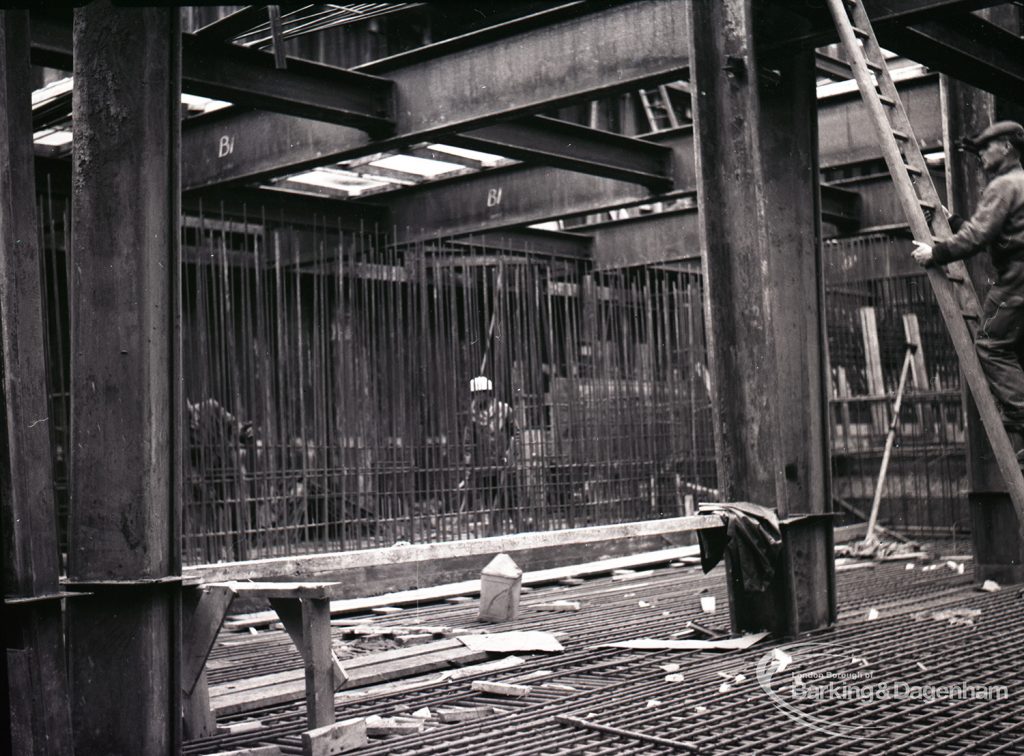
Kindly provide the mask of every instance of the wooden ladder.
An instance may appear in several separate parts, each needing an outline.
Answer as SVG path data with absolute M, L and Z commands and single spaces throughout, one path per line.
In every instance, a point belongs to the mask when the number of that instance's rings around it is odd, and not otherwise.
M 920 149 L 861 0 L 827 0 L 830 10 L 881 147 L 901 205 L 915 239 L 931 243 L 933 236 L 944 237 L 950 235 L 950 228 Z M 1024 479 L 995 400 L 974 348 L 974 337 L 980 324 L 981 310 L 977 296 L 963 262 L 957 261 L 944 267 L 928 266 L 926 272 L 959 360 L 961 370 L 975 403 L 1024 535 Z M 931 213 L 930 225 L 926 211 Z
M 641 89 L 637 91 L 646 117 L 652 132 L 656 132 L 678 127 L 679 123 L 673 110 L 667 89 L 663 84 L 653 89 Z

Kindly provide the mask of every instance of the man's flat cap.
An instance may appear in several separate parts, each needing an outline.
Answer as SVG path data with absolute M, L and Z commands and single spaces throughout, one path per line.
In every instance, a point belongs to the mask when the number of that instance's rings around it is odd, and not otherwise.
M 987 143 L 996 138 L 1005 137 L 1019 150 L 1024 150 L 1024 126 L 1014 121 L 999 121 L 994 123 L 974 136 L 963 140 L 962 144 L 964 149 L 973 152 L 979 152 Z

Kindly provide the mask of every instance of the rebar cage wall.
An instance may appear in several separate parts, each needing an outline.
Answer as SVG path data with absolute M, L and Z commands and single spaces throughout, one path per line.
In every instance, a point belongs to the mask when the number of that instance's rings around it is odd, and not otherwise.
M 704 359 L 701 278 L 693 267 L 662 265 L 598 272 L 589 260 L 483 246 L 470 239 L 435 239 L 399 246 L 393 230 L 344 228 L 337 220 L 299 225 L 274 208 L 228 217 L 215 202 L 183 217 L 183 348 L 189 427 L 183 527 L 184 561 L 198 563 L 601 524 L 684 514 L 694 501 L 713 499 L 716 473 Z M 829 345 L 833 380 L 833 466 L 836 496 L 861 509 L 869 504 L 904 343 L 903 316 L 917 315 L 929 384 L 913 387 L 906 400 L 883 502 L 882 521 L 915 530 L 947 531 L 965 525 L 963 435 L 956 364 L 927 288 L 914 276 L 870 277 L 871 262 L 906 242 L 894 234 L 833 239 L 827 244 Z M 47 317 L 57 501 L 62 521 L 67 505 L 65 459 L 68 409 L 67 290 L 68 211 L 61 191 L 53 189 L 40 193 L 40 229 L 49 302 Z M 493 379 L 497 400 L 508 403 L 518 431 L 508 460 L 495 460 L 489 479 L 465 463 L 470 380 L 480 373 Z M 869 385 L 863 311 L 874 310 L 882 385 Z

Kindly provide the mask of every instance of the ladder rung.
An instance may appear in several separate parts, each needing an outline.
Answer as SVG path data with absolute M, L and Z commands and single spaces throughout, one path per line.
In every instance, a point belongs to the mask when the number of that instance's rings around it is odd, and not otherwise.
M 862 39 L 869 39 L 870 37 L 868 32 L 860 28 L 855 26 L 851 26 L 854 35 Z
M 903 141 L 909 141 L 910 139 L 909 135 L 902 131 L 894 129 L 892 132 L 893 136 L 898 140 Z
M 876 94 L 880 102 L 889 107 L 895 107 L 896 104 L 894 99 L 886 95 L 882 94 Z
M 947 272 L 946 275 L 946 279 L 954 283 L 963 283 L 965 279 L 961 275 Z
M 865 61 L 867 67 L 873 72 L 877 74 L 882 72 L 885 68 L 883 66 L 869 60 Z
M 923 172 L 921 170 L 913 166 L 904 163 L 903 166 L 909 174 L 916 176 L 920 176 Z

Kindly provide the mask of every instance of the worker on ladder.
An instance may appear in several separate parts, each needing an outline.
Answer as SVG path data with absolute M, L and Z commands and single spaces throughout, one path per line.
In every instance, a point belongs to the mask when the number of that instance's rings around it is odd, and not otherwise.
M 1024 151 L 1024 127 L 1014 121 L 1001 121 L 993 124 L 974 137 L 962 141 L 963 148 L 978 155 L 989 180 L 976 210 L 968 222 L 952 217 L 949 222 L 955 232 L 953 236 L 931 243 L 915 240 L 914 259 L 921 265 L 942 265 L 974 255 L 988 247 L 997 276 L 984 299 L 982 319 L 975 343 L 976 351 L 993 393 L 1002 407 L 1003 421 L 1019 461 L 1024 463 L 1024 373 L 1015 349 L 1024 332 L 1024 171 L 1020 162 Z

